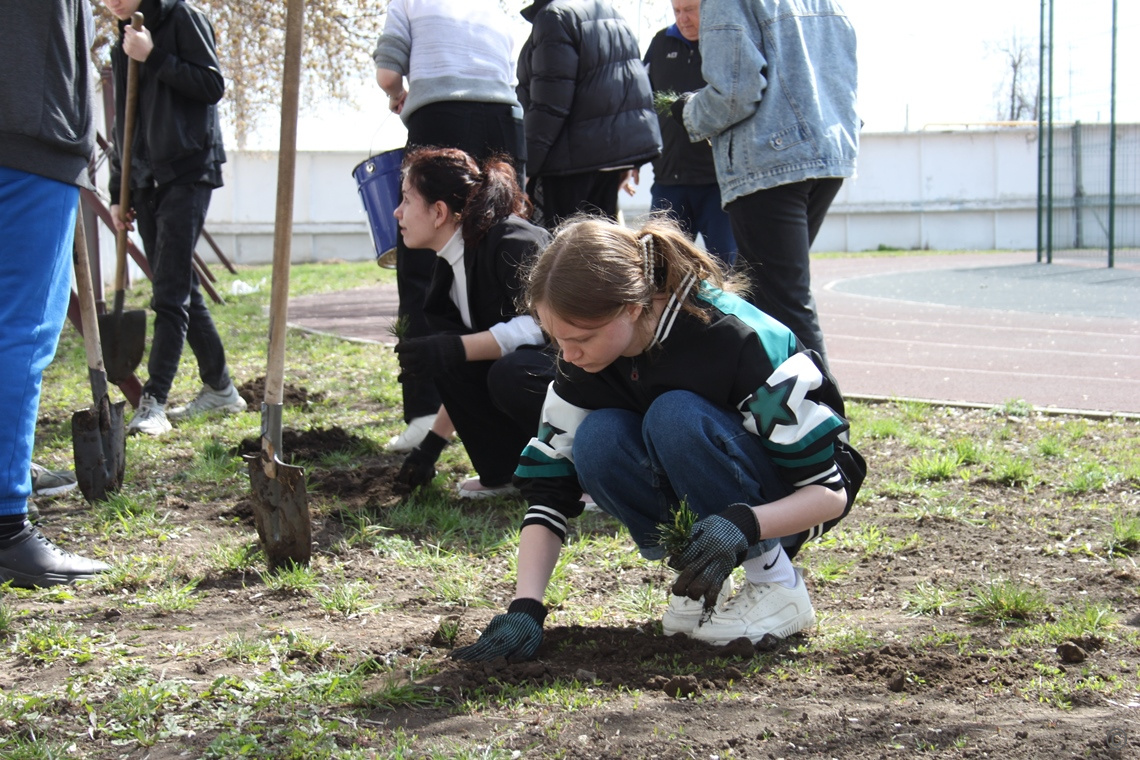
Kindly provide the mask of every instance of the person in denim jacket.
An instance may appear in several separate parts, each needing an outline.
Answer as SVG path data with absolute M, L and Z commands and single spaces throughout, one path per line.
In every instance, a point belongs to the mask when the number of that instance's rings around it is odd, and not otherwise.
M 731 220 L 741 262 L 746 263 L 751 286 L 751 302 L 790 328 L 804 344 L 826 358 L 824 341 L 810 288 L 809 249 L 844 178 L 854 176 L 858 146 L 856 35 L 848 18 L 835 0 L 703 0 L 700 21 L 704 76 L 707 86 L 676 101 L 672 113 L 682 121 L 692 140 L 711 140 L 722 200 Z

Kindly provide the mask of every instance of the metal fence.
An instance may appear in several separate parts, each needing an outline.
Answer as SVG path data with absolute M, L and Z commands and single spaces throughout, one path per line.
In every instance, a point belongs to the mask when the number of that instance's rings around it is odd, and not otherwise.
M 1060 258 L 1102 261 L 1110 268 L 1118 263 L 1140 263 L 1140 123 L 1117 123 L 1117 92 L 1136 92 L 1138 72 L 1117 67 L 1121 36 L 1118 0 L 1041 0 L 1040 23 L 1038 110 L 1038 261 Z M 1074 36 L 1073 14 L 1082 14 L 1082 29 L 1088 29 L 1090 18 L 1099 32 Z M 1071 86 L 1074 70 L 1082 75 L 1080 81 L 1093 83 L 1078 90 Z M 1124 34 L 1130 45 L 1134 34 Z

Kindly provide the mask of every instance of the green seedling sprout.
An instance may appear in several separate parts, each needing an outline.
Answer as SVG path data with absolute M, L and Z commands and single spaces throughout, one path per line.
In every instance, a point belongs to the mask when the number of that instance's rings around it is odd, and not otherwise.
M 410 322 L 407 315 L 401 315 L 394 320 L 388 328 L 388 332 L 399 341 L 402 340 L 409 330 Z
M 671 91 L 659 91 L 654 93 L 653 100 L 653 107 L 657 114 L 663 117 L 670 116 L 673 103 L 680 97 L 678 93 L 670 90 Z
M 686 501 L 682 500 L 676 508 L 671 511 L 671 518 L 668 522 L 658 523 L 659 544 L 665 548 L 667 556 L 672 556 L 682 551 L 688 544 L 692 527 L 699 517 L 688 506 Z

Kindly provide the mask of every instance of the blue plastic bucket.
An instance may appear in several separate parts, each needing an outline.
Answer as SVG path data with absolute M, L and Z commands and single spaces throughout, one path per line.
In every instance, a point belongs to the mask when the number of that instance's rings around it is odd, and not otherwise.
M 398 225 L 393 213 L 400 202 L 400 171 L 405 149 L 400 148 L 378 154 L 362 162 L 353 169 L 352 174 L 357 183 L 359 192 L 369 223 L 377 258 L 396 248 Z

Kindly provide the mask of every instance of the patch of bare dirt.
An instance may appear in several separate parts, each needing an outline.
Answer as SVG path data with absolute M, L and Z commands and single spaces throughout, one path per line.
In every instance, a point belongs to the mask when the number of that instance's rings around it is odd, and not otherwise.
M 810 546 L 796 561 L 804 564 L 819 623 L 816 628 L 783 641 L 733 642 L 723 648 L 661 634 L 658 618 L 628 613 L 620 600 L 658 594 L 663 607 L 671 573 L 659 563 L 573 563 L 573 591 L 549 619 L 535 662 L 460 663 L 447 658 L 452 647 L 470 643 L 513 595 L 512 569 L 506 557 L 471 554 L 483 580 L 470 607 L 445 598 L 431 569 L 365 546 L 344 546 L 348 513 L 366 513 L 380 525 L 403 498 L 393 481 L 402 457 L 373 451 L 365 441 L 343 429 L 285 431 L 283 448 L 306 465 L 318 571 L 366 581 L 381 611 L 347 618 L 326 612 L 311 595 L 268 591 L 257 571 L 217 573 L 207 558 L 211 547 L 252 533 L 242 513 L 242 500 L 213 500 L 189 489 L 166 502 L 173 540 L 111 545 L 117 557 L 178 554 L 187 577 L 201 575 L 200 602 L 193 611 L 163 615 L 81 587 L 63 607 L 10 598 L 9 604 L 32 616 L 83 621 L 83 626 L 131 643 L 133 661 L 204 691 L 219 677 L 249 678 L 265 668 L 218 655 L 216 646 L 179 658 L 168 656 L 175 648 L 294 630 L 332 642 L 333 652 L 351 661 L 368 658 L 404 668 L 429 704 L 368 707 L 344 704 L 332 712 L 375 729 L 368 736 L 345 727 L 343 742 L 358 741 L 386 758 L 397 726 L 427 755 L 441 747 L 475 752 L 494 745 L 513 758 L 820 758 L 1001 757 L 1007 760 L 1140 757 L 1140 574 L 1134 558 L 1108 556 L 1112 517 L 1140 517 L 1140 481 L 1118 477 L 1082 493 L 1066 487 L 1078 463 L 1049 460 L 1033 453 L 1042 437 L 1067 435 L 1064 420 L 1042 418 L 1029 425 L 974 410 L 931 411 L 923 431 L 942 440 L 986 441 L 1034 461 L 1035 481 L 1007 486 L 981 471 L 922 488 L 891 485 L 911 482 L 907 461 L 925 450 L 892 437 L 867 440 L 861 447 L 870 464 L 869 482 L 842 530 L 882 539 L 878 549 L 846 542 Z M 1010 579 L 1042 593 L 1049 609 L 1028 622 L 1047 623 L 1081 604 L 1108 610 L 1115 621 L 1107 631 L 1058 642 L 1018 640 L 1022 625 L 978 621 L 959 605 L 934 616 L 906 615 L 907 599 L 922 583 L 967 592 L 996 579 Z M 10 652 L 0 657 L 0 690 L 18 693 L 49 689 L 81 672 L 98 672 L 101 662 L 40 664 Z M 136 749 L 83 738 L 78 756 L 102 758 L 196 756 L 214 737 L 206 734 Z M 1089 461 L 1140 441 L 1140 422 L 1122 421 L 1096 426 L 1078 445 Z M 426 551 L 467 552 L 461 534 L 428 524 L 399 531 Z M 83 515 L 82 502 L 67 498 L 40 504 L 53 535 Z M 473 514 L 491 515 L 506 536 L 521 520 L 523 505 L 460 505 Z M 609 518 L 587 515 L 574 526 L 579 533 L 621 533 Z M 333 660 L 293 659 L 289 668 L 317 670 Z M 356 452 L 349 463 L 318 464 L 331 452 Z M 562 690 L 568 701 L 550 697 L 549 686 L 576 682 L 586 687 Z M 284 726 L 291 718 L 273 714 L 251 719 Z M 259 450 L 256 437 L 235 447 L 244 454 Z M 930 509 L 932 503 L 961 506 L 961 514 Z M 444 619 L 459 624 L 455 638 L 443 634 Z M 384 673 L 371 686 L 379 694 L 391 681 Z M 159 491 L 162 473 L 141 473 Z M 830 580 L 821 570 L 825 563 L 843 570 Z M 469 703 L 490 705 L 473 713 Z

